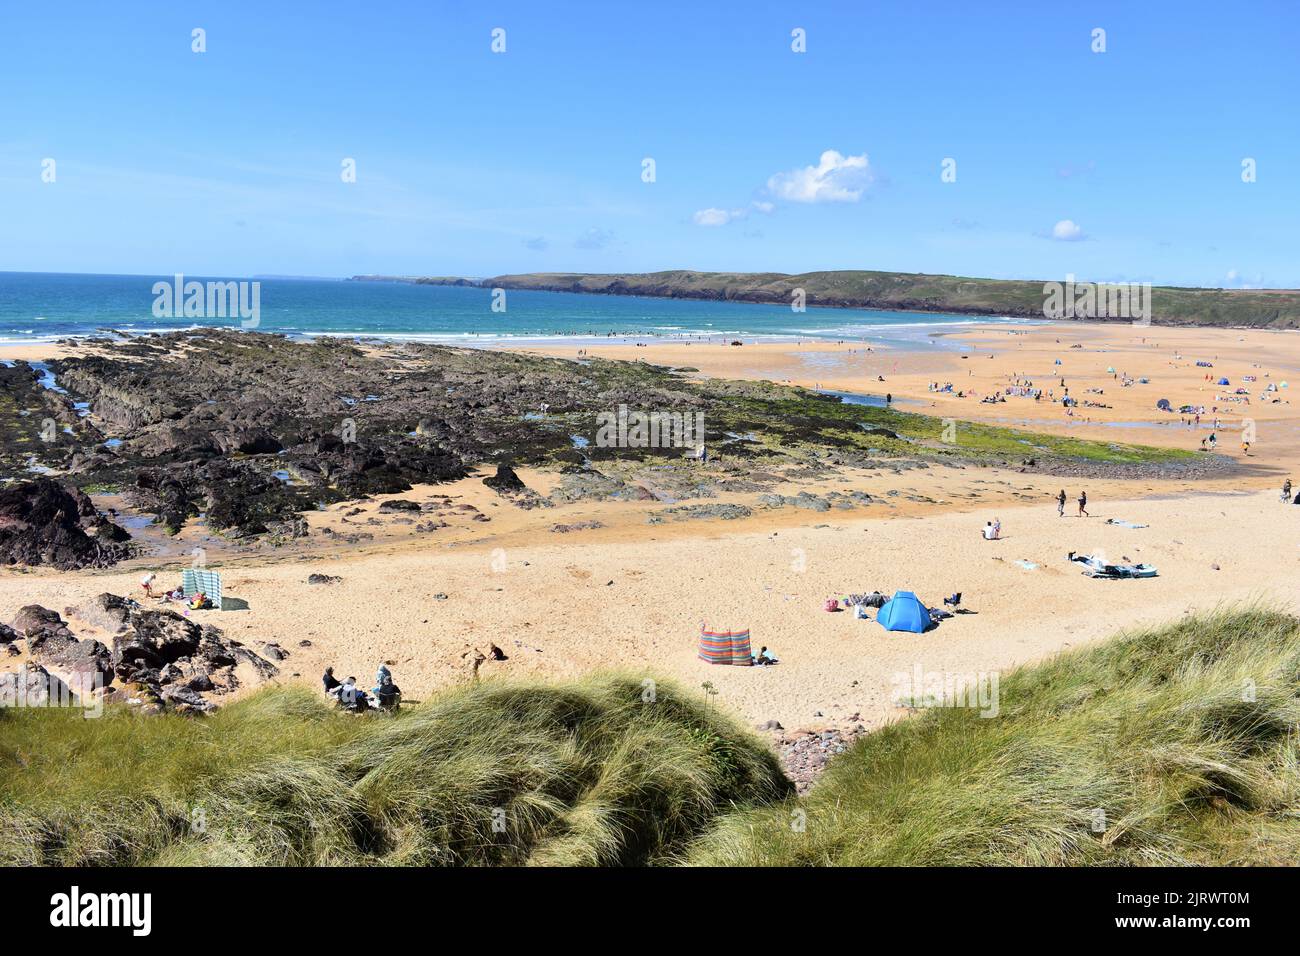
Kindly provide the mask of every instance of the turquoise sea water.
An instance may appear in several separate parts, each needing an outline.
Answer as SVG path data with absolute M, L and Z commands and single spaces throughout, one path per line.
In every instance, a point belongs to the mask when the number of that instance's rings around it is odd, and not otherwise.
M 929 341 L 932 332 L 996 319 L 869 310 L 813 309 L 797 314 L 787 306 L 507 290 L 505 312 L 492 311 L 493 291 L 484 288 L 334 280 L 261 278 L 259 331 L 305 336 L 324 334 L 487 345 L 571 337 L 576 341 L 632 338 L 873 339 Z M 111 328 L 134 334 L 202 326 L 240 327 L 239 318 L 197 317 L 157 318 L 154 313 L 156 281 L 174 282 L 173 276 L 128 276 L 0 272 L 0 344 L 44 341 Z M 213 277 L 185 276 L 185 281 L 207 282 Z

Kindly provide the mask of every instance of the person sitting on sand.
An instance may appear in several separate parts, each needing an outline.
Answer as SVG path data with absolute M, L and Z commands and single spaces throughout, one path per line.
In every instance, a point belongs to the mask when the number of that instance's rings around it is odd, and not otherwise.
M 375 679 L 376 685 L 382 685 L 386 679 L 391 679 L 391 672 L 386 664 L 382 663 L 377 670 Z
M 146 597 L 154 598 L 153 585 L 156 579 L 156 574 L 151 571 L 146 574 L 140 581 L 141 587 Z
M 778 663 L 778 659 L 770 654 L 766 646 L 762 646 L 758 654 L 754 656 L 754 663 L 759 666 L 769 666 Z
M 322 678 L 322 682 L 325 694 L 329 695 L 342 685 L 335 677 L 332 666 L 326 668 Z
M 368 706 L 368 698 L 364 691 L 356 686 L 356 677 L 348 676 L 340 686 L 337 693 L 339 704 L 347 709 L 357 711 L 365 711 Z
M 400 703 L 401 693 L 400 689 L 393 681 L 390 674 L 381 684 L 372 689 L 378 708 L 382 710 L 396 710 Z
M 986 523 L 982 533 L 985 540 L 996 540 L 997 536 L 997 532 L 992 521 Z

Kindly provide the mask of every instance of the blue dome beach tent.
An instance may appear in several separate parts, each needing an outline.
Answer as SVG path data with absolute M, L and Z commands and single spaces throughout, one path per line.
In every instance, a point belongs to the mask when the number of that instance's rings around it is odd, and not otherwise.
M 1221 377 L 1216 384 L 1221 385 L 1228 385 L 1231 383 L 1227 377 Z
M 1156 404 L 1157 409 L 1168 412 L 1172 410 L 1169 400 L 1162 398 Z
M 929 611 L 911 591 L 898 591 L 879 611 L 876 619 L 886 630 L 922 633 L 933 623 Z

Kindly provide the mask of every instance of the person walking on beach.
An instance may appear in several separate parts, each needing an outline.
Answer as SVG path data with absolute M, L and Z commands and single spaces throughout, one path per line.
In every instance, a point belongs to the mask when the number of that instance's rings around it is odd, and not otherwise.
M 1289 477 L 1284 482 L 1281 493 L 1281 501 L 1288 504 L 1291 498 L 1292 483 Z
M 1087 499 L 1086 490 L 1081 490 L 1078 502 L 1079 516 L 1089 516 L 1086 510 Z
M 1064 489 L 1061 489 L 1057 497 L 1058 513 L 1058 517 L 1063 517 L 1067 497 Z

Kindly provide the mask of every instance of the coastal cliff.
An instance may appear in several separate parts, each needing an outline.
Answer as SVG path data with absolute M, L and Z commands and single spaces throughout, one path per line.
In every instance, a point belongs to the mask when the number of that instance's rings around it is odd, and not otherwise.
M 857 308 L 1032 318 L 1044 318 L 1044 280 L 1003 280 L 941 275 L 850 270 L 813 272 L 800 274 L 669 271 L 639 274 L 532 273 L 503 275 L 480 280 L 450 277 L 356 276 L 357 281 L 400 281 L 418 284 L 479 286 L 492 288 L 778 304 L 789 305 L 796 291 L 802 289 L 808 307 Z M 1288 329 L 1300 328 L 1300 290 L 1244 290 L 1155 286 L 1150 289 L 1151 321 L 1156 324 Z

